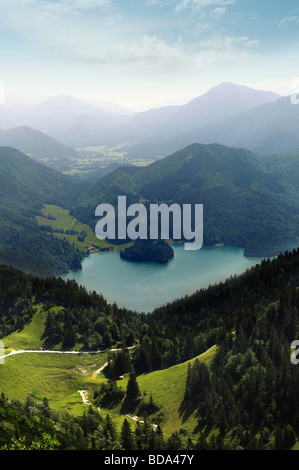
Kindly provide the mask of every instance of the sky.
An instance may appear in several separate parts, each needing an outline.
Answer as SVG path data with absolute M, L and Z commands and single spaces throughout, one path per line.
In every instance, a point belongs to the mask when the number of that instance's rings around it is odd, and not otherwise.
M 258 89 L 271 90 L 283 95 L 290 94 L 299 89 L 299 5 L 297 0 L 103 0 L 0 0 L 0 99 L 8 104 L 40 102 L 52 96 L 64 94 L 83 99 L 108 101 L 136 110 L 168 104 L 183 104 L 226 80 Z

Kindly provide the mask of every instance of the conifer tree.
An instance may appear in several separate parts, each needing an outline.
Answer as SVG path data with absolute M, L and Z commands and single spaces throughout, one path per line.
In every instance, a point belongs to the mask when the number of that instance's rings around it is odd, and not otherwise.
M 140 423 L 137 420 L 135 431 L 135 439 L 136 445 L 138 450 L 140 450 L 144 448 L 143 435 L 142 427 Z
M 115 428 L 112 422 L 109 413 L 106 417 L 104 424 L 103 431 L 104 435 L 106 439 L 111 439 L 112 441 L 116 440 L 117 435 L 116 432 Z
M 123 404 L 123 409 L 126 411 L 132 411 L 136 408 L 137 404 L 137 401 L 140 395 L 139 387 L 134 373 L 130 373 L 129 380 L 127 385 L 125 398 Z
M 132 450 L 136 449 L 136 448 L 132 434 L 130 425 L 126 419 L 125 419 L 122 426 L 121 431 L 121 443 L 124 450 Z

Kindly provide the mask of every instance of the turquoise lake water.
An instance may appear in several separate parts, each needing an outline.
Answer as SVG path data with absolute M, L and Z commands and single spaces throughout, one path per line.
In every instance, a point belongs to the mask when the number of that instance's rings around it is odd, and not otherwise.
M 194 292 L 199 289 L 224 280 L 233 275 L 243 273 L 247 269 L 260 262 L 260 258 L 249 259 L 244 257 L 242 248 L 226 247 L 204 247 L 197 251 L 185 251 L 183 245 L 173 245 L 175 256 L 168 265 L 161 265 L 153 263 L 132 263 L 121 259 L 118 252 L 93 254 L 83 260 L 82 265 L 82 271 L 62 275 L 62 279 L 73 279 L 88 290 L 102 293 L 105 299 L 110 303 L 116 302 L 118 306 L 146 313 L 150 312 L 157 307 Z

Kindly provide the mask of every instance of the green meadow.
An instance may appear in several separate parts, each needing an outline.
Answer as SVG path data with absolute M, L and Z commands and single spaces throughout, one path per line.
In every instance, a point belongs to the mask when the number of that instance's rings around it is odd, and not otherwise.
M 37 399 L 48 398 L 50 406 L 53 410 L 62 412 L 68 411 L 75 415 L 82 414 L 86 406 L 83 403 L 79 391 L 88 388 L 90 379 L 93 373 L 105 363 L 107 356 L 106 354 L 71 354 L 49 353 L 34 353 L 32 352 L 13 355 L 6 358 L 4 364 L 1 364 L 0 389 L 9 399 L 16 399 L 24 403 L 27 396 L 33 394 Z
M 76 353 L 46 352 L 42 352 L 44 344 L 43 334 L 45 326 L 46 314 L 42 305 L 38 305 L 31 322 L 20 331 L 15 332 L 2 339 L 6 349 L 6 354 L 20 350 L 33 350 L 41 352 L 22 352 L 4 357 L 4 364 L 0 364 L 0 393 L 4 393 L 9 399 L 17 399 L 23 403 L 30 394 L 41 400 L 46 396 L 49 401 L 50 407 L 57 412 L 69 412 L 74 415 L 82 415 L 89 405 L 93 406 L 93 395 L 102 383 L 108 382 L 103 373 L 97 371 L 107 363 L 107 353 L 77 353 L 81 345 L 74 346 Z M 159 423 L 166 437 L 179 430 L 189 436 L 193 435 L 197 422 L 194 413 L 187 417 L 181 414 L 179 409 L 183 398 L 188 366 L 188 362 L 193 362 L 195 358 L 190 361 L 171 367 L 165 370 L 160 370 L 138 376 L 137 379 L 143 402 L 147 404 L 151 395 L 158 410 L 148 418 L 150 423 Z M 129 419 L 134 429 L 135 423 L 133 419 L 136 415 L 128 416 L 120 414 L 121 403 L 111 409 L 101 408 L 100 412 L 105 416 L 109 414 L 119 431 L 124 419 Z M 216 350 L 215 345 L 197 358 L 209 365 Z M 118 386 L 126 390 L 128 379 L 127 373 L 122 380 L 117 382 Z M 84 403 L 80 391 L 84 391 L 88 403 Z M 56 345 L 55 349 L 59 349 L 60 345 Z M 142 417 L 137 418 L 142 421 Z
M 38 352 L 27 352 L 4 357 L 4 364 L 0 364 L 0 393 L 4 392 L 11 399 L 15 398 L 23 402 L 27 396 L 33 393 L 38 399 L 45 396 L 49 399 L 52 408 L 58 411 L 70 411 L 77 414 L 83 412 L 82 400 L 78 391 L 87 388 L 90 380 L 93 385 L 92 375 L 107 361 L 107 353 L 88 354 L 84 353 Z M 35 314 L 30 323 L 21 330 L 2 338 L 5 348 L 6 354 L 20 350 L 43 351 L 44 341 L 43 334 L 45 329 L 46 313 L 41 305 L 37 305 Z M 77 344 L 73 350 L 78 351 L 82 345 Z M 59 350 L 62 345 L 56 345 L 55 350 Z M 53 307 L 57 310 L 61 307 Z
M 162 428 L 164 434 L 169 437 L 173 433 L 180 430 L 184 434 L 192 435 L 196 429 L 197 424 L 197 420 L 194 413 L 187 417 L 179 410 L 184 396 L 188 364 L 194 362 L 196 358 L 193 358 L 192 360 L 176 365 L 164 370 L 160 370 L 141 375 L 137 377 L 138 385 L 144 402 L 148 403 L 151 395 L 158 410 L 154 414 L 150 416 L 149 421 L 155 423 L 159 423 Z M 216 351 L 216 346 L 213 346 L 203 354 L 197 357 L 198 360 L 208 365 L 211 361 Z M 117 384 L 125 390 L 128 382 L 128 375 L 124 375 L 124 379 Z M 114 410 L 119 411 L 120 405 Z
M 39 225 L 50 226 L 55 230 L 63 230 L 64 232 L 74 230 L 77 234 L 60 233 L 56 232 L 53 233 L 54 236 L 61 239 L 65 238 L 70 244 L 74 244 L 76 248 L 85 253 L 87 252 L 88 248 L 94 246 L 101 247 L 106 246 L 113 247 L 114 250 L 118 251 L 127 247 L 129 244 L 119 245 L 108 244 L 105 240 L 99 240 L 94 233 L 91 227 L 78 221 L 78 220 L 70 215 L 68 210 L 58 206 L 45 204 L 39 215 L 35 217 Z M 87 235 L 83 242 L 78 240 L 78 236 L 83 230 Z

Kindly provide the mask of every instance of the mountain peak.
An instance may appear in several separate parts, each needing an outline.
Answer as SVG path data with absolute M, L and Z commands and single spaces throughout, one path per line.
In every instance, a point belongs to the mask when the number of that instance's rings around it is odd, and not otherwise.
M 43 105 L 46 104 L 53 104 L 68 103 L 72 102 L 71 103 L 77 102 L 75 103 L 82 103 L 82 101 L 77 98 L 73 97 L 69 95 L 58 95 L 51 97 L 42 103 Z
M 221 92 L 232 93 L 236 93 L 244 95 L 246 94 L 250 96 L 256 95 L 260 95 L 262 98 L 267 100 L 265 101 L 278 99 L 281 96 L 271 91 L 257 90 L 259 89 L 252 88 L 246 85 L 242 85 L 227 81 L 219 84 L 213 87 L 205 93 L 206 95 L 210 95 Z

